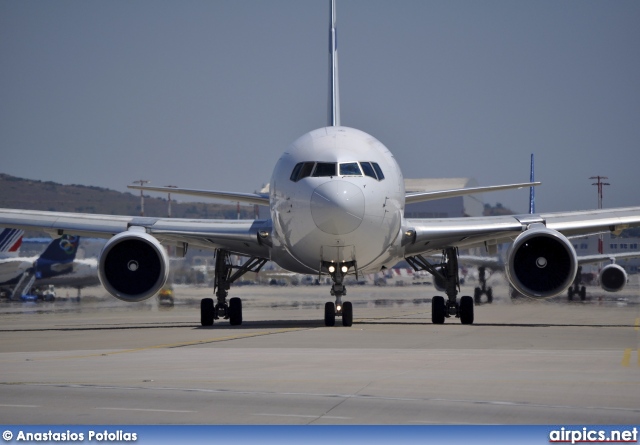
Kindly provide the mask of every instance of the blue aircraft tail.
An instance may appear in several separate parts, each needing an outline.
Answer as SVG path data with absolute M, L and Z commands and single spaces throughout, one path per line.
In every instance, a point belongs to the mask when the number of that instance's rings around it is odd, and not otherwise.
M 531 186 L 530 188 L 529 203 L 529 213 L 534 215 L 535 211 L 535 187 Z M 530 182 L 535 182 L 534 175 L 534 155 L 532 152 L 531 156 L 530 169 Z
M 64 271 L 60 266 L 69 265 L 74 261 L 78 249 L 80 237 L 67 235 L 63 235 L 61 238 L 53 240 L 35 262 L 36 277 L 41 278 L 54 276 Z

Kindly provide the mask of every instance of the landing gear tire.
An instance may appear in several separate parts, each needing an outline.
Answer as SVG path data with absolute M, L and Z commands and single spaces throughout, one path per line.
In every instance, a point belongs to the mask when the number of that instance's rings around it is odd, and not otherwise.
M 445 317 L 446 313 L 446 308 L 445 304 L 444 297 L 440 296 L 434 296 L 432 299 L 432 324 L 444 324 Z
M 242 304 L 240 298 L 234 297 L 229 300 L 229 321 L 231 326 L 237 326 L 242 324 Z
M 480 304 L 481 300 L 482 290 L 478 287 L 476 287 L 474 291 L 474 299 L 476 304 Z
M 573 288 L 571 286 L 568 290 L 568 300 L 571 301 L 573 300 L 574 292 Z
M 335 309 L 335 304 L 332 302 L 326 302 L 325 305 L 325 312 L 324 316 L 325 326 L 334 326 L 335 324 L 335 316 L 336 318 Z
M 488 303 L 492 303 L 493 299 L 493 297 L 492 288 L 488 288 L 486 294 L 487 292 L 487 297 Z
M 205 298 L 201 300 L 201 326 L 212 326 L 214 322 L 214 316 L 215 312 L 214 308 L 213 299 L 211 298 Z
M 583 285 L 580 289 L 579 295 L 581 300 L 584 301 L 586 300 L 586 289 Z
M 353 318 L 353 312 L 352 303 L 350 302 L 344 302 L 342 309 L 342 322 L 343 326 L 348 327 L 352 326 Z
M 474 318 L 474 302 L 471 296 L 464 296 L 460 298 L 460 303 L 459 310 L 460 320 L 462 324 L 473 324 Z

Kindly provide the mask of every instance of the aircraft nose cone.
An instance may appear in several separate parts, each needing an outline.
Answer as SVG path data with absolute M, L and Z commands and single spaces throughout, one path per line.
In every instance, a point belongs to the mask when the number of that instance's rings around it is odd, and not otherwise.
M 311 199 L 311 211 L 314 222 L 319 229 L 326 233 L 336 235 L 343 235 L 351 232 L 357 229 L 362 222 L 365 210 L 365 199 L 363 194 L 359 187 L 346 181 L 332 180 L 321 185 L 314 190 Z

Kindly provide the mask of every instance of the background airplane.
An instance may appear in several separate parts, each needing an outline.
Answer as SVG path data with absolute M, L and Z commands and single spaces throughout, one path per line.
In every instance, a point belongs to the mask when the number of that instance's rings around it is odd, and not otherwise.
M 458 249 L 485 245 L 490 252 L 500 243 L 511 242 L 506 271 L 509 281 L 519 292 L 534 298 L 546 298 L 563 292 L 573 283 L 578 266 L 575 250 L 567 237 L 607 231 L 616 232 L 626 227 L 640 225 L 640 207 L 492 217 L 424 219 L 403 218 L 404 206 L 408 203 L 481 192 L 521 188 L 531 183 L 420 193 L 405 193 L 401 169 L 390 151 L 379 141 L 365 132 L 341 125 L 339 99 L 335 2 L 331 1 L 329 69 L 330 84 L 328 125 L 306 133 L 291 144 L 277 161 L 271 177 L 269 195 L 156 187 L 130 187 L 135 189 L 199 195 L 270 206 L 270 218 L 259 220 L 192 220 L 0 209 L 0 223 L 12 227 L 46 230 L 59 235 L 65 233 L 109 238 L 99 258 L 99 278 L 109 293 L 125 301 L 140 301 L 155 295 L 168 279 L 169 261 L 162 243 L 171 245 L 184 252 L 191 245 L 216 251 L 214 290 L 216 299 L 206 298 L 201 301 L 201 325 L 209 326 L 218 318 L 228 319 L 232 325 L 242 324 L 242 304 L 239 298 L 227 298 L 232 283 L 247 272 L 258 272 L 270 258 L 288 271 L 329 276 L 333 282 L 330 293 L 334 300 L 325 303 L 324 322 L 331 327 L 339 316 L 344 326 L 352 326 L 353 306 L 346 300 L 345 276 L 379 271 L 391 267 L 403 258 L 416 269 L 428 271 L 444 281 L 446 297 L 432 297 L 432 322 L 440 325 L 449 317 L 458 317 L 463 325 L 474 322 L 474 301 L 470 295 L 459 298 Z M 436 268 L 424 256 L 442 252 L 442 267 Z M 231 253 L 248 258 L 243 265 L 231 264 Z M 437 164 L 437 156 L 426 153 L 420 162 Z
M 5 290 L 10 299 L 19 299 L 28 294 L 32 288 L 51 285 L 66 286 L 77 288 L 79 292 L 82 287 L 100 284 L 97 274 L 97 260 L 82 260 L 76 259 L 80 238 L 75 236 L 65 235 L 51 241 L 39 256 L 29 257 L 22 257 L 0 260 L 0 284 Z
M 17 254 L 21 245 L 24 232 L 18 229 L 5 228 L 0 231 L 0 259 L 15 256 L 17 256 Z

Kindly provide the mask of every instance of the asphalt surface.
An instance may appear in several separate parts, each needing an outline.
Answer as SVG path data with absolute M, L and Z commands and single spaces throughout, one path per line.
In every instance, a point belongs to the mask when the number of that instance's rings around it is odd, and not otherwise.
M 223 320 L 206 329 L 199 325 L 199 299 L 211 295 L 211 289 L 176 288 L 176 303 L 172 308 L 160 307 L 155 299 L 132 305 L 104 296 L 103 288 L 85 289 L 82 302 L 26 303 L 0 302 L 0 417 L 4 424 L 517 424 L 636 424 L 640 416 L 640 295 L 637 276 L 632 276 L 630 285 L 620 294 L 607 294 L 595 287 L 587 287 L 587 302 L 568 302 L 564 299 L 511 302 L 505 286 L 494 281 L 494 303 L 475 306 L 475 324 L 462 326 L 457 319 L 447 319 L 444 325 L 431 325 L 430 298 L 438 293 L 430 286 L 381 287 L 349 286 L 347 299 L 355 306 L 353 327 L 325 327 L 322 321 L 324 302 L 330 300 L 328 286 L 267 287 L 249 286 L 232 288 L 232 295 L 243 298 L 243 326 L 233 327 Z M 465 287 L 462 294 L 473 294 L 473 287 Z

